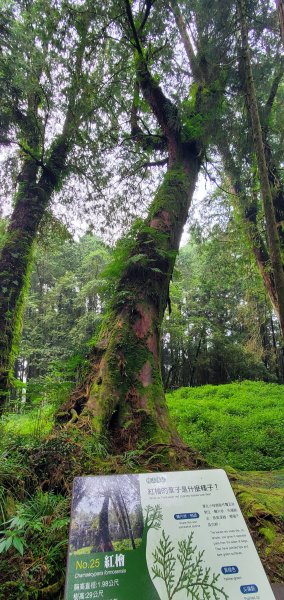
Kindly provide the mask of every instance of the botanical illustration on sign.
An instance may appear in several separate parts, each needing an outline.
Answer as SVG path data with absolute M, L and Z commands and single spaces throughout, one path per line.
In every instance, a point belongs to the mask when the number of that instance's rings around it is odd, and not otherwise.
M 192 532 L 186 539 L 178 541 L 178 552 L 169 536 L 163 528 L 160 539 L 152 555 L 154 562 L 152 567 L 153 579 L 161 579 L 164 583 L 167 600 L 171 600 L 182 590 L 186 591 L 187 597 L 193 600 L 229 600 L 229 596 L 225 592 L 223 588 L 218 585 L 219 574 L 213 573 L 210 567 L 204 566 L 204 551 L 199 551 L 193 540 L 194 535 Z M 150 528 L 160 529 L 162 518 L 162 512 L 160 506 L 146 508 L 146 522 Z

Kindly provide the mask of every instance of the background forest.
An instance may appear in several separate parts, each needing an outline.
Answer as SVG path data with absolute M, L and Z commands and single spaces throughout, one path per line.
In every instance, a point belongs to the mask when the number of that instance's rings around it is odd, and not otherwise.
M 0 519 L 0 598 L 62 598 L 72 480 L 77 475 L 219 467 L 226 468 L 271 582 L 282 582 L 284 574 L 284 437 L 284 281 L 283 258 L 284 230 L 283 128 L 284 72 L 284 7 L 282 1 L 238 0 L 230 2 L 202 0 L 116 0 L 103 3 L 86 0 L 0 0 L 0 415 Z

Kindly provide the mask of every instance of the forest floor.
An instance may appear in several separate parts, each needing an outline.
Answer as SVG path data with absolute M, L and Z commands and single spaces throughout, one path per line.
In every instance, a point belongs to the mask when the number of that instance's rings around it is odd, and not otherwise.
M 284 438 L 283 434 L 284 416 L 284 386 L 259 382 L 245 381 L 217 386 L 208 385 L 197 388 L 181 388 L 168 395 L 168 405 L 179 432 L 183 439 L 192 448 L 198 450 L 211 466 L 224 468 L 229 477 L 261 558 L 271 582 L 284 582 Z
M 0 449 L 0 513 L 3 521 L 7 522 L 4 536 L 0 542 L 0 600 L 9 599 L 33 600 L 63 597 L 71 489 L 74 476 L 86 474 L 107 474 L 208 467 L 224 468 L 227 472 L 269 578 L 271 582 L 284 583 L 284 442 L 283 437 L 284 403 L 283 386 L 258 382 L 245 382 L 223 386 L 207 386 L 192 389 L 182 388 L 168 395 L 169 408 L 178 429 L 184 440 L 192 450 L 176 457 L 174 451 L 167 465 L 160 448 L 155 447 L 134 449 L 117 456 L 111 454 L 104 439 L 96 439 L 88 430 L 87 422 L 53 431 L 53 411 L 43 406 L 36 414 L 36 407 L 23 414 L 14 414 L 4 419 L 1 426 Z

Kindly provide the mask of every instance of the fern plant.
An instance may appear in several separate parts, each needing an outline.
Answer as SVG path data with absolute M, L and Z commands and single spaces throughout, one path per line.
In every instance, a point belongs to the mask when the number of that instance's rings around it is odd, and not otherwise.
M 204 551 L 197 551 L 197 547 L 193 545 L 193 533 L 190 534 L 186 540 L 182 540 L 178 542 L 178 550 L 177 557 L 175 557 L 175 548 L 169 536 L 163 530 L 160 540 L 154 552 L 152 553 L 155 563 L 152 567 L 153 577 L 161 579 L 164 583 L 168 600 L 172 600 L 180 591 L 185 590 L 187 594 L 192 600 L 230 600 L 224 589 L 218 583 L 219 576 L 212 572 L 210 567 L 204 567 L 203 560 Z
M 48 552 L 49 558 L 62 546 L 66 544 L 65 532 L 69 523 L 67 512 L 68 501 L 61 496 L 50 493 L 44 493 L 40 491 L 28 501 L 19 506 L 16 515 L 9 520 L 3 523 L 4 528 L 0 533 L 0 554 L 5 552 L 10 549 L 14 549 L 23 555 L 28 540 L 30 544 L 35 544 L 38 550 L 42 544 L 42 532 L 46 530 L 47 524 L 49 528 L 45 541 L 44 552 Z M 60 540 L 58 544 L 54 544 L 54 539 L 56 539 L 56 535 L 63 533 L 63 540 Z

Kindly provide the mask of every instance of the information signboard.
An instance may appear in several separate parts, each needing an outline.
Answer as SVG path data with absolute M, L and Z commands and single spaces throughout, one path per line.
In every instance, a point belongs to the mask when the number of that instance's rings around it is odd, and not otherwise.
M 96 477 L 79 477 L 74 480 L 65 600 L 236 600 L 274 600 L 274 596 L 226 474 L 223 470 L 198 470 L 194 471 Z

